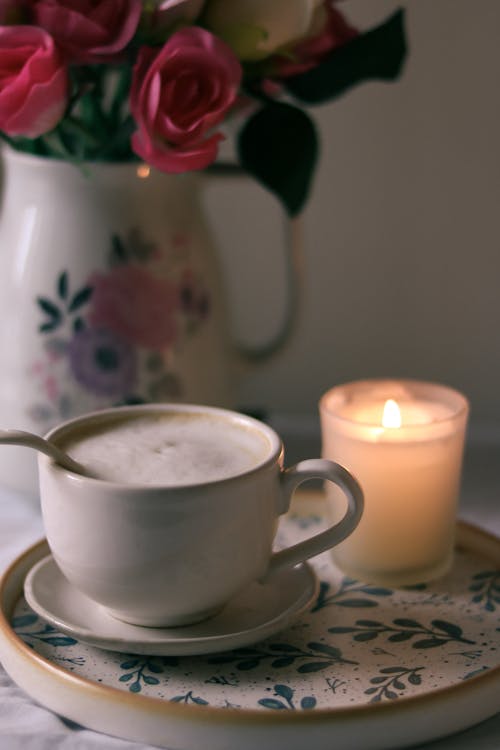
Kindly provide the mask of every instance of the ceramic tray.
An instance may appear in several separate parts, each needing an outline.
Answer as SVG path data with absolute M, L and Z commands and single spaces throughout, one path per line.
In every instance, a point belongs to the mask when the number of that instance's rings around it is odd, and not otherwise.
M 25 575 L 48 551 L 45 541 L 26 551 L 6 572 L 0 588 L 0 658 L 11 677 L 40 704 L 84 726 L 117 736 L 180 750 L 256 750 L 348 749 L 381 750 L 406 747 L 462 730 L 495 714 L 500 708 L 500 540 L 465 524 L 458 524 L 455 564 L 451 572 L 436 583 L 396 590 L 366 584 L 342 576 L 325 553 L 312 561 L 321 583 L 319 594 L 311 609 L 285 631 L 257 644 L 218 654 L 185 657 L 135 655 L 113 652 L 89 646 L 56 630 L 30 610 L 22 594 Z M 308 498 L 295 505 L 293 512 L 282 522 L 278 541 L 289 544 L 325 526 L 322 500 Z

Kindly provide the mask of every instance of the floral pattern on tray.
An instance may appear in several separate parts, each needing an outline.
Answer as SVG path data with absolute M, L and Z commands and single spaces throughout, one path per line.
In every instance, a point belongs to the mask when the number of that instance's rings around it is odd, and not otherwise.
M 321 582 L 319 596 L 310 611 L 284 632 L 252 646 L 200 657 L 166 657 L 127 655 L 91 647 L 57 631 L 32 612 L 23 598 L 18 603 L 11 624 L 23 641 L 54 664 L 87 679 L 122 690 L 179 703 L 272 711 L 298 711 L 395 701 L 460 683 L 500 665 L 500 570 L 494 569 L 490 560 L 467 549 L 458 549 L 453 569 L 447 576 L 433 583 L 395 590 L 363 583 L 343 576 L 326 553 L 317 557 L 313 563 Z M 319 530 L 324 524 L 322 516 L 304 502 L 304 509 L 284 519 L 279 530 L 278 544 L 289 544 L 309 535 L 313 526 Z

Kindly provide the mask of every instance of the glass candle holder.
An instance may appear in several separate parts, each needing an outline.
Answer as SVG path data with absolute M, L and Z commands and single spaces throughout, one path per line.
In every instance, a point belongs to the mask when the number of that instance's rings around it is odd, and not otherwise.
M 467 399 L 459 392 L 443 385 L 409 380 L 366 380 L 340 385 L 327 392 L 320 401 L 323 456 L 342 464 L 359 480 L 365 497 L 364 513 L 357 528 L 350 537 L 335 548 L 334 561 L 348 575 L 361 580 L 397 587 L 429 581 L 446 573 L 453 561 L 454 537 L 465 434 L 469 409 Z M 328 503 L 334 520 L 345 512 L 344 500 L 334 488 L 327 488 Z

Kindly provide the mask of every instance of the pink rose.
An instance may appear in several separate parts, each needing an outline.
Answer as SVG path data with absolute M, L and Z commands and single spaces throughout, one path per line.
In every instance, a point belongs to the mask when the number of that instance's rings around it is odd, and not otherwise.
M 11 136 L 21 135 L 31 138 L 35 138 L 55 127 L 64 114 L 68 93 L 68 78 L 67 71 L 50 35 L 41 29 L 30 26 L 0 26 L 0 130 Z
M 176 333 L 175 313 L 179 302 L 176 288 L 169 281 L 156 278 L 138 265 L 117 266 L 110 272 L 104 274 L 96 273 L 88 280 L 93 290 L 91 299 L 92 307 L 88 318 L 93 327 L 109 330 L 131 344 L 152 349 L 163 348 L 175 341 Z
M 333 5 L 331 0 L 325 0 L 324 7 L 318 9 L 323 25 L 321 29 L 294 47 L 292 51 L 292 60 L 290 56 L 279 58 L 274 72 L 282 78 L 300 74 L 315 67 L 335 49 L 348 42 L 358 35 L 358 31 L 348 23 L 344 17 Z
M 219 141 L 223 138 L 221 133 L 213 132 L 213 128 L 220 124 L 233 104 L 240 84 L 242 72 L 239 62 L 228 46 L 209 32 L 197 27 L 187 27 L 173 34 L 159 51 L 146 47 L 141 48 L 134 70 L 130 101 L 132 114 L 139 128 L 132 138 L 133 151 L 148 163 L 163 171 L 175 173 L 204 168 L 215 160 Z
M 134 35 L 138 25 L 142 9 L 142 0 L 31 0 L 33 21 L 50 33 L 72 62 L 88 63 L 99 62 L 111 58 L 122 52 Z

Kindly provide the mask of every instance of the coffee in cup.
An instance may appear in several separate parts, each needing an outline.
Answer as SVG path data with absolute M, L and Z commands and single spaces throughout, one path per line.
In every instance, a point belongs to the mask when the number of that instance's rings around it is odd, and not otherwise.
M 180 486 L 221 480 L 248 471 L 265 459 L 270 449 L 269 441 L 259 432 L 249 427 L 243 427 L 217 415 L 179 411 L 147 414 L 141 410 L 133 414 L 121 414 L 112 419 L 90 425 L 72 433 L 58 445 L 84 466 L 92 476 L 108 481 L 129 484 Z
M 353 531 L 361 517 L 363 498 L 358 483 L 343 467 L 324 459 L 310 459 L 284 471 L 282 440 L 268 425 L 236 412 L 206 406 L 157 404 L 114 408 L 78 417 L 53 429 L 47 437 L 88 468 L 90 476 L 79 475 L 65 469 L 46 456 L 39 455 L 39 475 L 42 512 L 47 539 L 55 561 L 70 583 L 117 618 L 136 625 L 165 627 L 190 624 L 213 615 L 247 585 L 272 574 L 278 567 L 293 566 L 337 544 Z M 278 517 L 287 511 L 293 491 L 301 482 L 315 477 L 338 484 L 347 497 L 346 515 L 331 528 L 283 550 L 272 552 Z

